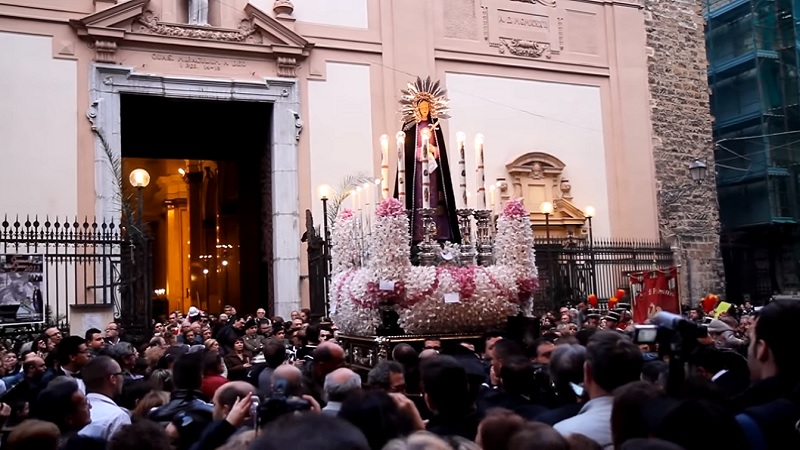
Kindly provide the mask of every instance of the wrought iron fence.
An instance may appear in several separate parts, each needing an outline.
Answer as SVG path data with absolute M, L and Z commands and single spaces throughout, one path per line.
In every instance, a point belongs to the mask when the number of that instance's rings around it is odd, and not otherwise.
M 566 304 L 576 304 L 587 299 L 588 295 L 594 293 L 601 301 L 606 300 L 614 295 L 617 289 L 628 289 L 628 273 L 670 267 L 675 263 L 671 247 L 656 241 L 624 240 L 596 240 L 590 244 L 587 240 L 567 237 L 547 240 L 536 238 L 535 243 L 536 257 L 540 286 L 534 295 L 534 303 L 549 308 L 553 308 Z
M 29 292 L 39 289 L 45 315 L 43 322 L 69 330 L 71 307 L 112 305 L 114 314 L 128 329 L 146 331 L 152 311 L 152 276 L 151 241 L 145 233 L 130 231 L 112 221 L 105 222 L 52 219 L 47 218 L 42 222 L 37 218 L 21 220 L 17 218 L 11 220 L 6 217 L 0 224 L 0 256 L 7 267 L 0 276 L 0 319 L 0 325 L 15 324 L 15 320 L 3 308 L 14 310 L 15 297 L 26 299 L 25 289 Z M 15 287 L 11 286 L 17 276 L 8 266 L 17 260 L 41 260 L 41 277 L 26 285 L 25 280 L 17 279 Z M 17 328 L 19 332 L 33 331 L 37 326 L 24 324 Z

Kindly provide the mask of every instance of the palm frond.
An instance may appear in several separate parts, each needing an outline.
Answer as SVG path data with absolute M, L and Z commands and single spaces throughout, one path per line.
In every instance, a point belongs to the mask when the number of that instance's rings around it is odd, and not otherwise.
M 356 188 L 366 183 L 371 183 L 374 179 L 364 172 L 359 172 L 345 176 L 337 188 L 335 188 L 328 205 L 328 220 L 332 227 L 335 221 L 344 202 Z
M 133 194 L 126 194 L 124 180 L 122 172 L 122 157 L 114 153 L 108 141 L 100 128 L 92 128 L 100 143 L 106 158 L 106 165 L 113 175 L 115 183 L 115 188 L 113 201 L 117 206 L 121 215 L 122 224 L 128 228 L 129 233 L 142 234 L 144 230 L 139 230 L 134 216 L 135 212 L 132 202 Z

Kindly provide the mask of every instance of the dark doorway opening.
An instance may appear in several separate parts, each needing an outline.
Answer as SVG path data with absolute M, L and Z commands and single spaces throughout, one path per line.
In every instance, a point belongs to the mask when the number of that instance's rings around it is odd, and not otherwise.
M 242 313 L 252 313 L 260 306 L 272 310 L 272 287 L 271 182 L 269 141 L 272 107 L 271 103 L 186 99 L 144 95 L 122 94 L 121 101 L 122 174 L 125 198 L 137 198 L 127 178 L 132 169 L 143 168 L 149 172 L 151 181 L 143 191 L 143 221 L 154 240 L 153 253 L 154 315 L 159 316 L 176 309 L 186 313 L 191 305 L 217 314 L 229 303 Z

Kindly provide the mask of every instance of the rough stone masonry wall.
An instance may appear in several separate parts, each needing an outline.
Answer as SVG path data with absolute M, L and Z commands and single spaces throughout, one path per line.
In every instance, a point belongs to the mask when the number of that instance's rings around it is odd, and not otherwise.
M 643 0 L 647 31 L 648 59 L 653 131 L 653 145 L 661 234 L 662 238 L 673 246 L 683 276 L 681 285 L 683 302 L 694 304 L 707 293 L 724 294 L 724 271 L 720 252 L 719 221 L 712 138 L 712 118 L 709 107 L 709 89 L 707 79 L 707 62 L 702 11 L 703 0 Z M 708 164 L 707 178 L 702 185 L 673 202 L 676 192 L 691 182 L 688 166 L 697 156 Z

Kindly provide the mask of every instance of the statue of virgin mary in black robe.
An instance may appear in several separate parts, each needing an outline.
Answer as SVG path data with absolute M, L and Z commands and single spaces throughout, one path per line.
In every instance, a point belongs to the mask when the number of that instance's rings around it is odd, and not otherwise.
M 422 158 L 428 157 L 430 182 L 430 206 L 434 211 L 434 221 L 436 225 L 436 240 L 460 243 L 461 239 L 456 210 L 456 204 L 446 147 L 446 142 L 438 119 L 447 117 L 445 91 L 439 88 L 439 82 L 431 83 L 430 78 L 424 81 L 418 78 L 416 83 L 409 85 L 409 89 L 403 91 L 404 96 L 401 100 L 404 114 L 405 150 L 405 196 L 406 208 L 411 211 L 412 242 L 416 244 L 423 240 L 424 236 L 421 216 L 418 211 L 422 206 Z M 422 131 L 427 128 L 431 137 L 428 148 L 428 155 L 423 155 L 422 142 Z M 398 198 L 398 185 L 396 181 L 394 197 Z

